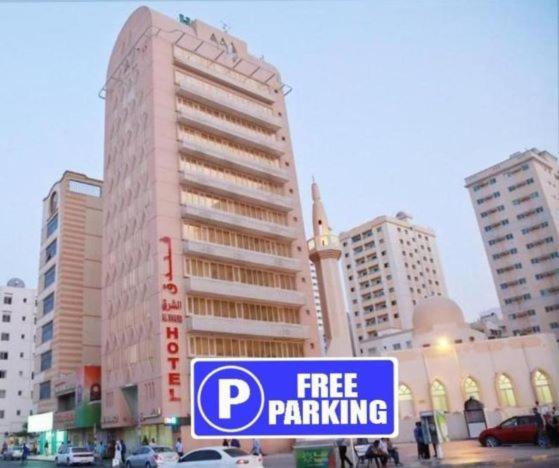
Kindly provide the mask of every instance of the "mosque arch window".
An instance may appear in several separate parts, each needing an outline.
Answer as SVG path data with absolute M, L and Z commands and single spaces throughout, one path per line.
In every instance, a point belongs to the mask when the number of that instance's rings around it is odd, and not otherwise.
M 439 380 L 435 380 L 431 386 L 431 394 L 433 405 L 434 410 L 444 411 L 448 411 L 447 393 L 445 385 Z
M 517 406 L 516 395 L 515 396 L 514 386 L 512 381 L 507 375 L 503 374 L 499 374 L 497 378 L 497 388 L 499 396 L 500 401 L 502 406 L 508 406 L 512 407 Z
M 553 395 L 552 386 L 549 378 L 547 374 L 539 369 L 534 372 L 532 381 L 537 398 L 538 402 L 543 405 L 552 404 L 554 399 L 553 400 Z
M 477 381 L 473 377 L 469 376 L 464 380 L 464 392 L 466 399 L 473 398 L 479 401 L 481 400 L 481 396 L 479 386 Z
M 414 417 L 415 413 L 413 394 L 411 389 L 408 385 L 404 384 L 400 384 L 398 392 L 399 410 L 400 417 L 405 418 L 410 418 Z

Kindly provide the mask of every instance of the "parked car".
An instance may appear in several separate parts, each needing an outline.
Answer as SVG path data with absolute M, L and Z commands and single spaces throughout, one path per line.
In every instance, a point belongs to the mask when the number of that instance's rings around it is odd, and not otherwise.
M 3 459 L 6 460 L 20 460 L 22 456 L 23 450 L 23 446 L 21 445 L 14 445 L 12 446 L 7 448 L 3 455 Z
M 479 442 L 484 446 L 491 447 L 495 447 L 503 444 L 538 443 L 536 417 L 533 415 L 525 415 L 509 418 L 497 426 L 483 430 L 478 437 Z
M 149 446 L 142 446 L 132 451 L 126 458 L 126 468 L 139 467 L 154 468 L 165 463 L 175 464 L 178 460 L 178 455 L 172 448 L 163 446 Z
M 224 468 L 234 467 L 238 468 L 240 466 L 250 468 L 256 467 L 261 468 L 264 466 L 262 456 L 258 455 L 251 455 L 244 451 L 238 448 L 232 447 L 214 446 L 216 447 L 206 447 L 193 450 L 182 456 L 177 463 L 164 468 L 205 468 L 209 467 Z
M 67 465 L 82 464 L 94 464 L 95 460 L 94 457 L 94 453 L 89 449 L 85 447 L 70 447 L 63 445 L 59 449 L 55 457 L 55 461 L 56 465 L 63 464 Z

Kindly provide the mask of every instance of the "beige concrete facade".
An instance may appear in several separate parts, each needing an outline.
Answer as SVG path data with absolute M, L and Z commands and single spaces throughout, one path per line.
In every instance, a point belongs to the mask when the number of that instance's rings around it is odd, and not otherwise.
M 9 445 L 11 440 L 6 436 L 22 431 L 33 408 L 32 393 L 33 356 L 34 352 L 34 322 L 36 314 L 36 290 L 27 288 L 22 280 L 18 278 L 11 278 L 6 285 L 0 286 L 0 305 L 1 309 L 0 334 L 0 444 L 6 440 Z
M 68 374 L 72 374 L 85 365 L 100 365 L 101 255 L 102 197 L 102 182 L 74 172 L 66 171 L 60 180 L 54 184 L 43 201 L 43 214 L 39 271 L 34 373 L 34 401 L 37 413 L 56 412 L 57 406 L 55 383 Z
M 447 295 L 446 285 L 436 242 L 436 237 L 433 230 L 412 223 L 409 215 L 401 212 L 395 217 L 381 216 L 340 234 L 343 254 L 342 260 L 342 272 L 346 288 L 347 301 L 351 318 L 354 343 L 358 355 L 376 355 L 387 346 L 400 346 L 410 341 L 409 336 L 412 325 L 413 309 L 420 300 L 435 295 Z M 389 340 L 386 344 L 381 340 L 382 336 Z
M 319 355 L 320 348 L 304 230 L 284 98 L 285 87 L 275 67 L 249 54 L 245 42 L 199 21 L 178 22 L 142 6 L 131 15 L 120 33 L 109 62 L 106 87 L 106 115 L 102 322 L 103 402 L 103 426 L 121 433 L 134 447 L 144 435 L 167 444 L 173 443 L 171 429 L 163 424 L 166 417 L 181 416 L 180 432 L 187 448 L 208 443 L 190 440 L 189 362 L 197 356 L 293 357 Z M 264 452 L 288 449 L 289 441 L 263 441 Z
M 510 334 L 521 335 L 542 332 L 553 332 L 559 339 L 559 166 L 556 157 L 545 151 L 534 149 L 516 153 L 504 161 L 466 178 L 466 187 L 469 191 L 490 266 L 504 319 Z

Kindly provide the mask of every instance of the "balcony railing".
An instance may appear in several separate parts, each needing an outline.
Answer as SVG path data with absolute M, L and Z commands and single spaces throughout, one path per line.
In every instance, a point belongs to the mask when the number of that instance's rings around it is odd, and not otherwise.
M 219 147 L 221 146 L 209 141 L 207 142 L 201 139 L 197 141 L 192 141 L 187 135 L 179 141 L 179 150 L 184 154 L 199 156 L 226 166 L 232 167 L 257 176 L 266 177 L 275 181 L 284 182 L 289 181 L 289 176 L 286 171 L 275 165 L 269 164 L 257 158 L 248 158 L 243 153 Z
M 183 241 L 183 251 L 188 254 L 202 257 L 230 262 L 231 261 L 239 264 L 270 269 L 294 272 L 300 271 L 301 267 L 301 263 L 298 259 L 274 255 L 218 244 L 203 242 L 189 239 Z
M 183 168 L 181 172 L 182 174 L 181 181 L 186 184 L 193 187 L 209 188 L 213 193 L 229 196 L 232 198 L 246 201 L 275 209 L 285 211 L 289 211 L 293 209 L 293 199 L 289 197 L 277 194 L 240 186 L 232 182 L 205 174 L 199 172 L 191 169 Z
M 213 62 L 198 55 L 187 51 L 178 47 L 174 47 L 174 58 L 177 63 L 185 68 L 190 69 L 202 74 L 261 99 L 269 103 L 273 103 L 276 99 L 276 95 L 269 86 L 235 71 L 220 64 Z
M 280 117 L 275 116 L 271 108 L 261 104 L 258 104 L 247 99 L 221 89 L 189 76 L 177 73 L 177 91 L 179 95 L 220 109 L 230 113 L 236 114 L 242 117 L 273 130 L 277 130 L 282 127 L 282 121 Z
M 216 209 L 201 206 L 187 205 L 182 205 L 182 216 L 187 219 L 202 220 L 210 220 L 215 224 L 230 228 L 235 228 L 248 233 L 254 233 L 282 239 L 293 240 L 297 238 L 297 234 L 294 228 L 264 221 Z
M 261 133 L 223 119 L 191 107 L 179 104 L 178 107 L 178 118 L 179 122 L 192 127 L 201 129 L 227 138 L 233 141 L 253 147 L 279 156 L 284 153 L 284 145 L 276 140 L 275 135 Z
M 227 318 L 195 315 L 186 318 L 186 327 L 188 331 L 216 334 L 227 334 L 256 336 L 270 338 L 275 338 L 306 339 L 310 337 L 309 327 L 305 325 L 282 323 L 254 320 L 249 320 L 237 318 Z
M 185 288 L 187 293 L 193 293 L 202 294 L 209 297 L 219 297 L 242 300 L 248 300 L 290 306 L 303 306 L 305 303 L 305 297 L 301 292 L 276 288 L 259 286 L 248 284 L 218 280 L 199 277 L 187 277 L 185 280 Z

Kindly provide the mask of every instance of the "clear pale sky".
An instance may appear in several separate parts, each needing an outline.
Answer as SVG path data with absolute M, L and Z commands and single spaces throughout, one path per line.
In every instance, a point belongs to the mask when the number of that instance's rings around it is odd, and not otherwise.
M 517 152 L 534 146 L 558 154 L 558 14 L 556 1 L 376 1 L 256 2 L 145 2 L 150 6 L 177 19 L 179 12 L 215 25 L 230 24 L 230 33 L 246 40 L 252 53 L 264 56 L 281 70 L 284 81 L 295 88 L 288 98 L 288 113 L 309 233 L 311 175 L 318 179 L 333 229 L 341 231 L 379 215 L 405 210 L 414 216 L 414 221 L 435 228 L 450 294 L 471 318 L 498 303 L 478 230 L 463 178 Z M 2 232 L 0 236 L 0 284 L 17 275 L 33 288 L 37 282 L 42 197 L 67 168 L 101 178 L 102 174 L 104 101 L 98 98 L 111 48 L 124 21 L 141 2 L 0 3 L 1 84 L 0 89 L 0 184 Z

